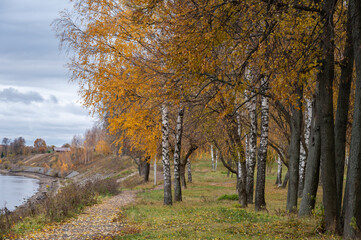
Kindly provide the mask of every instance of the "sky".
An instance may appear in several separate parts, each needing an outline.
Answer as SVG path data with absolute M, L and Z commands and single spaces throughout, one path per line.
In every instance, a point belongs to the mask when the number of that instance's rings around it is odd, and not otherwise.
M 66 143 L 70 143 L 73 136 L 82 134 L 94 124 L 94 119 L 89 115 L 89 111 L 82 107 L 80 98 L 77 93 L 78 89 L 77 83 L 69 82 L 70 73 L 66 67 L 68 57 L 65 52 L 59 50 L 59 42 L 55 33 L 50 26 L 53 20 L 59 17 L 59 12 L 65 9 L 70 9 L 71 5 L 68 0 L 0 0 L 0 141 L 5 137 L 12 139 L 22 136 L 26 141 L 26 145 L 32 145 L 36 138 L 43 138 L 48 145 L 60 146 Z

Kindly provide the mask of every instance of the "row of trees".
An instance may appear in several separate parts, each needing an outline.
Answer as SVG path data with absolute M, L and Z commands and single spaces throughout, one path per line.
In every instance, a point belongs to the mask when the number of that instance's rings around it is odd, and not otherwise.
M 15 138 L 12 142 L 11 139 L 4 137 L 2 140 L 2 157 L 5 157 L 11 155 L 20 155 L 28 153 L 31 149 L 26 148 L 25 143 L 26 143 L 24 138 L 22 137 Z
M 103 127 L 93 126 L 92 128 L 85 131 L 84 136 L 78 135 L 74 135 L 71 142 L 72 143 L 68 145 L 71 149 L 71 157 L 73 164 L 87 164 L 93 161 L 96 154 L 100 154 L 104 156 L 117 152 L 112 144 L 112 139 L 108 136 L 107 132 Z
M 182 201 L 180 179 L 189 155 L 204 144 L 212 144 L 218 151 L 220 160 L 229 171 L 237 174 L 237 188 L 241 205 L 245 207 L 254 200 L 256 210 L 265 209 L 265 175 L 267 151 L 270 146 L 288 168 L 289 184 L 286 209 L 291 212 L 298 211 L 297 200 L 299 195 L 303 196 L 299 212 L 301 216 L 310 214 L 313 209 L 321 170 L 326 230 L 342 233 L 350 239 L 361 235 L 361 211 L 356 204 L 361 197 L 359 160 L 361 155 L 360 139 L 361 105 L 361 3 L 357 0 L 342 1 L 332 0 L 267 1 L 261 0 L 238 1 L 216 0 L 163 1 L 111 0 L 76 0 L 72 11 L 63 12 L 60 18 L 53 25 L 58 34 L 62 44 L 70 48 L 73 55 L 69 64 L 73 80 L 79 81 L 84 102 L 92 111 L 102 117 L 120 145 L 138 152 L 148 161 L 162 155 L 164 178 L 164 204 L 172 204 L 170 164 L 170 153 L 174 157 L 174 200 Z M 345 192 L 342 200 L 346 144 L 350 143 L 350 159 Z M 254 191 L 254 173 L 257 165 L 256 187 Z M 354 79 L 355 95 L 351 94 L 351 86 Z
M 1 152 L 2 157 L 6 157 L 14 155 L 27 155 L 33 153 L 44 153 L 48 151 L 52 151 L 53 147 L 54 146 L 47 146 L 45 141 L 41 138 L 37 138 L 34 142 L 34 146 L 25 146 L 26 142 L 24 138 L 23 137 L 19 137 L 12 140 L 6 137 L 5 136 L 2 140 L 2 148 Z

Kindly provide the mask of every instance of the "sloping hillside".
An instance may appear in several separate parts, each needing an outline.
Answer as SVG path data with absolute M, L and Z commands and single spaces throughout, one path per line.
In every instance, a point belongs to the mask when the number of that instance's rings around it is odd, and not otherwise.
M 84 178 L 91 176 L 97 175 L 106 176 L 112 176 L 121 175 L 123 171 L 127 169 L 127 173 L 137 171 L 132 161 L 129 157 L 123 156 L 110 155 L 106 156 L 100 154 L 96 154 L 88 161 L 86 163 L 82 162 L 78 162 L 74 160 L 72 155 L 68 153 L 62 153 L 54 152 L 52 153 L 36 154 L 24 156 L 17 156 L 5 158 L 2 159 L 2 168 L 11 168 L 15 166 L 22 166 L 37 167 L 53 169 L 57 171 L 67 173 L 67 172 L 76 171 L 80 173 Z

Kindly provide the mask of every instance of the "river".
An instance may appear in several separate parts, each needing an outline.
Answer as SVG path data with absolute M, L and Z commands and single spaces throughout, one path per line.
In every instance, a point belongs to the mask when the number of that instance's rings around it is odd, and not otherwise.
M 20 205 L 37 192 L 39 187 L 39 180 L 21 176 L 1 175 L 0 173 L 0 209 L 5 207 L 12 211 L 15 207 Z

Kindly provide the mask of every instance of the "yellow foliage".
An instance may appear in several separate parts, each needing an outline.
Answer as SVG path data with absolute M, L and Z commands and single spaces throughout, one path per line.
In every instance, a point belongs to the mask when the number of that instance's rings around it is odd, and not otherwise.
M 200 113 L 196 114 L 204 126 L 205 132 L 216 125 L 215 121 L 234 115 L 238 111 L 244 111 L 245 91 L 251 91 L 255 96 L 259 93 L 261 78 L 267 79 L 269 88 L 266 94 L 287 105 L 296 103 L 299 97 L 296 92 L 297 87 L 303 87 L 305 94 L 311 96 L 315 88 L 315 76 L 321 55 L 319 13 L 312 11 L 300 11 L 291 4 L 279 7 L 266 1 L 251 0 L 245 1 L 194 0 L 176 1 L 126 0 L 122 1 L 108 0 L 95 0 L 91 1 L 79 0 L 74 5 L 75 15 L 80 18 L 73 21 L 69 15 L 64 14 L 56 26 L 64 41 L 73 48 L 75 55 L 69 65 L 73 80 L 78 81 L 83 104 L 109 123 L 109 131 L 117 136 L 117 143 L 123 146 L 125 141 L 129 141 L 130 148 L 143 150 L 148 156 L 155 156 L 161 135 L 160 114 L 160 107 L 163 103 L 175 108 L 184 102 L 197 104 Z M 98 143 L 96 151 L 107 152 L 103 143 Z M 212 118 L 201 118 L 202 114 L 212 114 Z M 308 1 L 302 0 L 297 3 L 308 5 Z M 319 8 L 319 4 L 313 3 L 312 7 Z M 340 43 L 341 34 L 335 42 Z
M 106 141 L 102 140 L 98 141 L 98 142 L 96 146 L 96 152 L 106 155 L 110 154 L 111 152 L 110 146 L 109 145 Z

